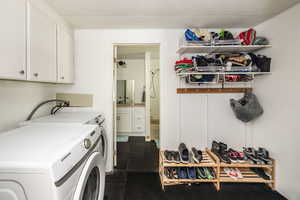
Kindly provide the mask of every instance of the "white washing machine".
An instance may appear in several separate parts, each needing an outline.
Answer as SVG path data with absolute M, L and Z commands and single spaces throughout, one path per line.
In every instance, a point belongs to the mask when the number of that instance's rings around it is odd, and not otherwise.
M 101 137 L 102 143 L 101 141 L 102 146 L 100 148 L 102 153 L 101 153 L 103 157 L 103 161 L 107 166 L 108 148 L 108 140 L 106 132 L 105 121 L 104 115 L 98 112 L 95 112 L 90 108 L 65 107 L 54 115 L 50 115 L 43 117 L 38 118 L 28 121 L 22 122 L 21 125 L 22 126 L 30 124 L 52 123 L 67 123 L 88 124 L 97 125 L 100 127 L 101 131 Z
M 25 126 L 5 133 L 0 135 L 0 200 L 83 200 L 87 199 L 92 200 L 103 200 L 104 188 L 105 167 L 101 161 L 102 157 L 98 147 L 101 145 L 99 126 L 95 125 L 63 124 L 38 124 Z

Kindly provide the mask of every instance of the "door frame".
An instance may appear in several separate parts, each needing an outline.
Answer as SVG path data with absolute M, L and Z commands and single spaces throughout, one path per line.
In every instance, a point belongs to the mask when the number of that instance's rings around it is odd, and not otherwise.
M 117 87 L 116 82 L 117 84 L 117 48 L 121 46 L 152 46 L 157 45 L 159 48 L 159 55 L 160 55 L 159 59 L 161 59 L 161 43 L 132 43 L 128 42 L 130 43 L 112 43 L 113 55 L 113 64 L 112 68 L 113 84 L 113 93 L 112 97 L 113 107 L 112 105 L 113 117 L 112 129 L 113 131 L 113 162 L 115 167 L 117 164 L 117 128 L 116 130 L 117 124 L 117 102 L 116 97 Z M 151 132 L 147 132 L 151 130 L 149 126 L 151 125 L 151 121 L 147 122 L 148 120 L 152 120 L 149 116 L 146 122 L 146 124 L 148 123 L 149 130 L 146 129 L 145 136 L 146 134 L 146 141 L 150 141 L 151 140 L 150 135 L 151 137 Z M 150 113 L 145 112 L 145 119 L 147 119 L 147 113 L 150 116 Z M 159 85 L 161 92 L 161 82 Z M 161 111 L 160 106 L 159 108 L 159 114 Z M 159 136 L 161 139 L 161 133 L 160 131 Z M 146 72 L 146 65 L 145 67 L 145 74 Z M 161 80 L 161 78 L 159 75 L 159 80 Z M 145 76 L 145 83 L 147 79 Z M 145 111 L 147 111 L 147 108 L 145 107 Z M 149 111 L 150 109 L 150 103 L 149 105 Z M 145 106 L 148 104 L 146 102 Z M 147 74 L 144 75 L 147 76 Z M 160 120 L 161 122 L 161 117 Z

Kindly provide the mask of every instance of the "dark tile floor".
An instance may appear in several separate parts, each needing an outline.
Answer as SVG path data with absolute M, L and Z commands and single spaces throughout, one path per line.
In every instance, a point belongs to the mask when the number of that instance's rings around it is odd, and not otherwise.
M 128 142 L 124 142 L 118 143 L 118 150 L 117 154 L 118 158 L 117 166 L 113 174 L 106 177 L 106 183 L 105 200 L 207 200 L 277 200 L 281 200 L 286 199 L 278 193 L 270 190 L 265 184 L 223 184 L 221 192 L 216 192 L 216 191 L 212 184 L 204 184 L 188 186 L 183 185 L 167 187 L 164 192 L 161 188 L 158 172 L 158 150 L 154 142 L 147 143 L 143 137 L 130 137 Z

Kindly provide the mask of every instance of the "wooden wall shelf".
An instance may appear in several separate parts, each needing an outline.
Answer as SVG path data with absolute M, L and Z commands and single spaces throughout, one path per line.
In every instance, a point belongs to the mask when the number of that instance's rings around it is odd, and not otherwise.
M 251 88 L 177 88 L 177 94 L 199 94 L 204 93 L 202 94 L 209 93 L 244 93 L 248 91 L 252 92 L 253 89 Z

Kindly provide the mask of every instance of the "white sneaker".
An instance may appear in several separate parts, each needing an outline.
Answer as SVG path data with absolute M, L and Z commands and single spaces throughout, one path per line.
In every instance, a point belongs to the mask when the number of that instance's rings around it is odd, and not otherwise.
M 234 170 L 237 175 L 238 180 L 239 179 L 242 179 L 243 177 L 243 176 L 239 169 L 237 168 L 232 169 Z
M 230 177 L 236 180 L 238 179 L 238 175 L 235 171 L 234 169 L 225 167 L 224 169 L 223 169 L 226 174 Z

